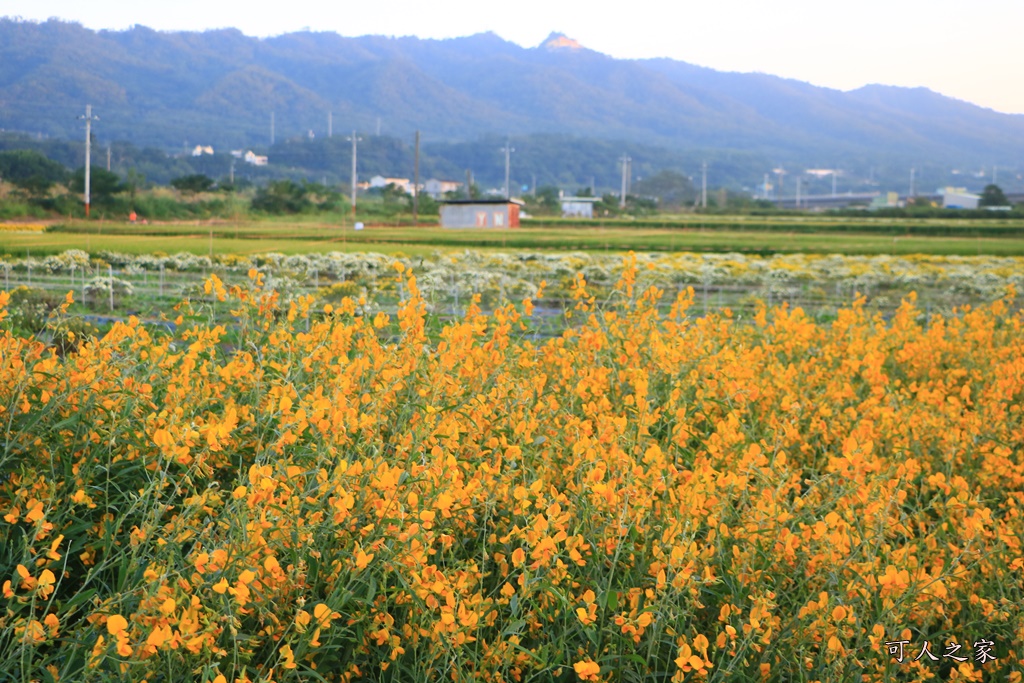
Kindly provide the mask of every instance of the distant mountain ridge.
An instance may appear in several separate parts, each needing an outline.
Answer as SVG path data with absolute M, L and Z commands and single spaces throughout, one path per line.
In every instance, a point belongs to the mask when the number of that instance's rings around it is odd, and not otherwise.
M 458 142 L 490 135 L 559 134 L 681 149 L 728 149 L 759 154 L 779 162 L 823 165 L 919 162 L 966 166 L 999 165 L 1019 167 L 1024 156 L 1024 115 L 1002 114 L 925 90 L 872 85 L 846 93 L 764 74 L 727 73 L 668 59 L 619 60 L 588 49 L 566 36 L 555 33 L 536 48 L 523 48 L 490 33 L 446 40 L 369 36 L 349 38 L 332 33 L 300 32 L 259 40 L 232 29 L 168 33 L 137 26 L 127 31 L 93 31 L 73 23 L 51 20 L 40 24 L 0 18 L 0 128 L 72 138 L 82 135 L 77 117 L 89 102 L 101 119 L 97 136 L 171 149 L 199 143 L 234 148 L 269 145 L 272 112 L 276 139 L 326 134 L 330 111 L 335 136 L 353 130 L 403 137 L 421 129 L 426 140 Z

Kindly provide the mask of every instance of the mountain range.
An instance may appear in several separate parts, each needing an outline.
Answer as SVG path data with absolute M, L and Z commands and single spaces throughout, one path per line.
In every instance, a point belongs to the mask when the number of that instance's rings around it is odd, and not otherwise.
M 160 32 L 139 26 L 123 31 L 95 31 L 64 21 L 31 22 L 0 18 L 0 129 L 74 139 L 82 136 L 80 116 L 88 102 L 100 119 L 95 128 L 97 138 L 179 151 L 199 143 L 219 148 L 270 148 L 273 125 L 274 142 L 326 137 L 330 125 L 335 138 L 354 130 L 365 136 L 384 134 L 405 140 L 420 129 L 426 143 L 463 144 L 478 139 L 538 135 L 674 150 L 692 157 L 727 153 L 756 157 L 766 173 L 778 165 L 837 168 L 862 177 L 929 165 L 967 173 L 999 165 L 1007 180 L 1024 171 L 1024 115 L 1003 114 L 923 89 L 873 85 L 845 92 L 764 74 L 721 72 L 669 59 L 622 60 L 590 50 L 557 33 L 535 48 L 524 48 L 488 33 L 446 40 L 369 36 L 351 38 L 325 32 L 301 32 L 260 39 L 229 29 L 201 32 Z

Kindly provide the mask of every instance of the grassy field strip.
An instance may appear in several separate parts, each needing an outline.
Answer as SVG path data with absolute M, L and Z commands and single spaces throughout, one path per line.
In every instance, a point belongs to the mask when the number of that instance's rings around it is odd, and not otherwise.
M 876 217 L 870 218 L 790 216 L 721 216 L 692 215 L 688 216 L 642 219 L 599 219 L 584 221 L 579 219 L 539 218 L 524 220 L 523 226 L 557 228 L 587 226 L 609 228 L 644 229 L 642 228 L 732 230 L 786 232 L 860 232 L 872 234 L 917 234 L 938 236 L 962 234 L 1001 235 L 1024 235 L 1024 220 L 1017 218 L 987 219 L 958 219 L 954 218 L 924 219 Z
M 217 255 L 232 254 L 253 254 L 275 252 L 288 254 L 373 251 L 381 253 L 393 253 L 400 252 L 412 255 L 429 254 L 446 248 L 439 245 L 423 245 L 365 241 L 357 242 L 342 239 L 338 241 L 303 239 L 270 239 L 250 240 L 225 237 L 213 237 L 212 244 L 208 236 L 190 237 L 160 237 L 126 234 L 90 234 L 46 233 L 41 235 L 23 234 L 0 234 L 0 252 L 16 257 L 28 254 L 35 256 L 55 254 L 71 249 L 79 249 L 92 253 L 106 250 L 135 254 L 188 252 L 199 255 L 212 253 Z
M 53 253 L 74 248 L 95 252 L 103 249 L 139 253 L 188 251 L 197 254 L 255 253 L 276 251 L 291 254 L 319 252 L 368 250 L 389 253 L 397 252 L 425 254 L 437 249 L 457 248 L 589 250 L 618 251 L 692 251 L 778 253 L 911 254 L 978 255 L 1024 255 L 1024 238 L 943 237 L 867 235 L 844 233 L 805 233 L 783 234 L 761 232 L 640 229 L 527 228 L 516 230 L 445 230 L 437 228 L 369 228 L 360 232 L 312 233 L 306 227 L 297 227 L 290 238 L 279 232 L 267 235 L 252 233 L 253 239 L 235 238 L 230 229 L 196 234 L 194 226 L 178 225 L 167 228 L 172 234 L 155 236 L 119 229 L 116 234 L 88 233 L 0 234 L 0 251 L 16 255 L 27 249 L 38 254 Z

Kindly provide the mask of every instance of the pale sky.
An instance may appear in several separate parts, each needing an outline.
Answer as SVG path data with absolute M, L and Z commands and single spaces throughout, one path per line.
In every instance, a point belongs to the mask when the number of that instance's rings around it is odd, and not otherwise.
M 161 30 L 197 30 L 233 27 L 248 35 L 264 37 L 304 29 L 336 32 L 344 36 L 376 35 L 448 38 L 489 31 L 527 48 L 539 44 L 552 30 L 564 33 L 589 48 L 619 58 L 667 57 L 726 71 L 763 72 L 848 91 L 869 83 L 924 87 L 1006 113 L 1024 113 L 1024 37 L 1024 0 L 861 0 L 841 3 L 828 0 L 733 0 L 596 2 L 523 0 L 490 4 L 479 0 L 370 0 L 259 2 L 232 0 L 173 0 L 169 2 L 106 0 L 0 0 L 0 15 L 36 20 L 54 17 L 78 22 L 92 29 L 122 29 L 138 24 Z

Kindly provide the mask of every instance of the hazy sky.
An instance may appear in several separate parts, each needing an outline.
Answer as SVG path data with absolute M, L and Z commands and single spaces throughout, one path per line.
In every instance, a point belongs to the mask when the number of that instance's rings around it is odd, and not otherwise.
M 370 0 L 331 2 L 307 0 L 268 3 L 234 0 L 175 0 L 171 2 L 104 0 L 0 0 L 0 14 L 38 20 L 54 17 L 79 22 L 90 28 L 124 29 L 136 23 L 161 30 L 196 30 L 234 26 L 249 35 L 265 37 L 306 28 L 355 36 L 370 34 L 448 38 L 490 31 L 523 46 L 536 46 L 552 31 L 562 32 L 592 49 L 620 58 L 668 57 L 721 70 L 764 72 L 845 90 L 871 83 L 924 87 L 1003 112 L 1024 113 L 1024 38 L 1024 0 L 860 0 L 854 3 L 831 0 L 702 0 L 698 2 L 639 0 L 616 3 L 526 0 L 498 3 L 464 0 Z

